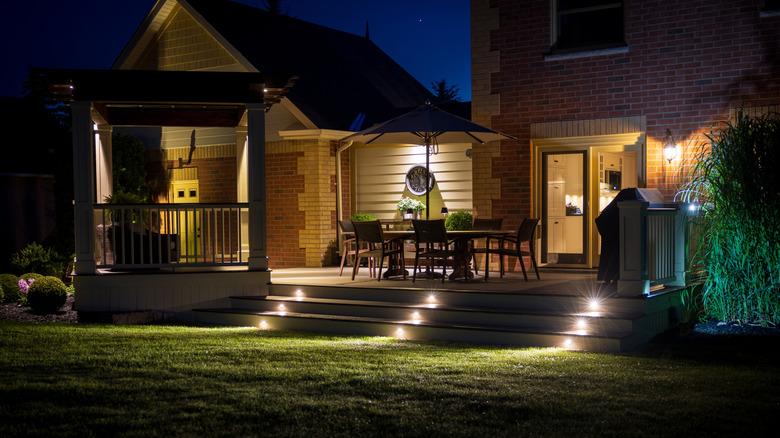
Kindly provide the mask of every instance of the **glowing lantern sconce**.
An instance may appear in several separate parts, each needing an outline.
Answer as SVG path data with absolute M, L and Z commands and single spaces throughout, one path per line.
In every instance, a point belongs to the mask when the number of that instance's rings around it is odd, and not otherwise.
M 675 142 L 670 130 L 668 128 L 666 131 L 666 135 L 663 139 L 664 143 L 663 150 L 664 148 L 664 157 L 669 163 L 677 157 L 678 153 L 678 148 Z

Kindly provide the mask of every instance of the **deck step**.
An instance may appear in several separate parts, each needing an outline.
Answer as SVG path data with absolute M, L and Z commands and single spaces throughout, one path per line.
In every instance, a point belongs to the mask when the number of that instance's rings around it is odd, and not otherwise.
M 199 309 L 198 313 L 211 324 L 250 326 L 265 329 L 276 329 L 370 336 L 381 336 L 417 340 L 429 340 L 537 347 L 556 347 L 574 349 L 606 351 L 620 351 L 631 336 L 631 332 L 614 332 L 595 335 L 586 335 L 570 331 L 556 331 L 543 328 L 502 326 L 498 325 L 471 325 L 450 323 L 400 321 L 388 318 L 270 311 L 256 311 L 245 309 L 226 308 L 224 309 Z
M 548 290 L 533 292 L 433 289 L 429 287 L 356 287 L 280 284 L 271 286 L 269 296 L 249 296 L 233 297 L 229 308 L 196 309 L 192 312 L 192 322 L 215 325 L 233 325 L 290 330 L 370 336 L 389 336 L 410 339 L 540 347 L 556 347 L 604 351 L 622 351 L 644 343 L 653 336 L 668 328 L 673 295 L 652 297 L 624 298 L 612 296 L 601 296 L 601 307 L 598 311 L 588 308 L 588 293 L 552 293 Z
M 554 311 L 547 309 L 473 307 L 454 306 L 445 304 L 410 304 L 382 301 L 354 300 L 323 298 L 276 296 L 267 297 L 234 297 L 233 301 L 235 309 L 275 312 L 280 312 L 382 318 L 398 321 L 414 320 L 419 321 L 435 321 L 443 323 L 460 323 L 478 326 L 501 325 L 507 327 L 521 327 L 530 325 L 534 327 L 563 331 L 577 328 L 577 324 L 586 324 L 589 330 L 613 330 L 631 331 L 632 321 L 640 317 L 638 313 L 618 315 L 595 316 L 591 314 Z

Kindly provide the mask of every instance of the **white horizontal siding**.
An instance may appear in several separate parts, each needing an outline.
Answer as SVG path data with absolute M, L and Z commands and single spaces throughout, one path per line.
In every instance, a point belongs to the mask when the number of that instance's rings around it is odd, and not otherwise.
M 400 219 L 395 206 L 405 195 L 425 202 L 425 196 L 415 197 L 407 191 L 405 181 L 406 174 L 413 165 L 425 165 L 425 146 L 397 145 L 381 147 L 363 147 L 355 150 L 355 166 L 356 171 L 355 192 L 356 212 L 370 213 L 380 219 Z M 466 150 L 471 148 L 471 144 L 441 144 L 439 148 L 439 154 L 430 156 L 430 168 L 436 178 L 436 184 L 430 195 L 430 218 L 439 218 L 442 205 L 450 211 L 472 211 L 472 160 L 466 156 Z
M 191 134 L 194 128 L 196 132 L 196 146 L 207 146 L 227 144 L 235 144 L 236 140 L 235 128 L 199 127 L 195 128 L 191 127 L 162 127 L 162 139 L 161 144 L 163 149 L 182 147 L 189 147 L 191 142 Z

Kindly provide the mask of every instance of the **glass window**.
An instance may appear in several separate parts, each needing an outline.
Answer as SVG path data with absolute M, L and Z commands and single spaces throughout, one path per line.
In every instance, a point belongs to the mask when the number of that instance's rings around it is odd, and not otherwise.
M 554 43 L 551 51 L 572 50 L 588 50 L 613 47 L 624 44 L 624 21 L 623 2 L 618 2 L 607 0 L 554 0 L 555 15 L 556 19 L 555 26 Z

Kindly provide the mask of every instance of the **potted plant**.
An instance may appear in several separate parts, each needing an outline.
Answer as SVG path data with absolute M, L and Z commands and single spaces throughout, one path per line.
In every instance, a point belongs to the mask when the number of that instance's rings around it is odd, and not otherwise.
M 462 231 L 471 230 L 473 222 L 473 217 L 470 212 L 462 211 L 450 213 L 445 222 L 445 226 L 447 230 L 452 231 Z
M 404 197 L 402 200 L 397 203 L 396 208 L 400 211 L 403 218 L 406 219 L 417 219 L 419 216 L 421 211 L 425 210 L 425 205 L 421 202 L 417 200 L 412 199 L 408 197 Z

